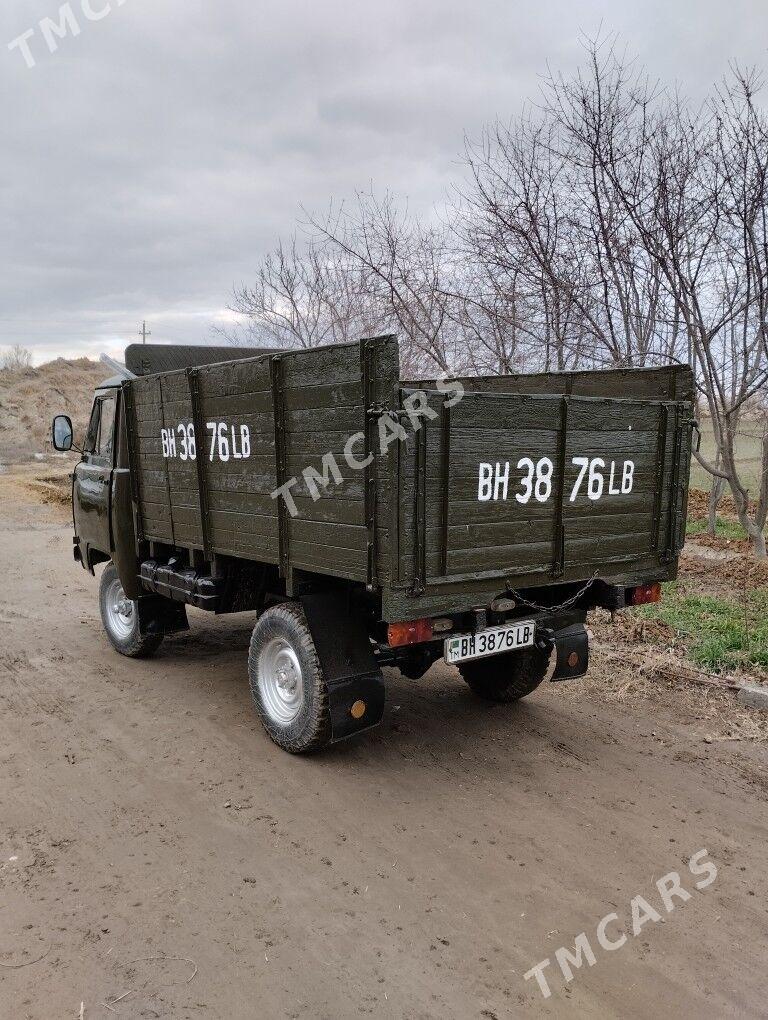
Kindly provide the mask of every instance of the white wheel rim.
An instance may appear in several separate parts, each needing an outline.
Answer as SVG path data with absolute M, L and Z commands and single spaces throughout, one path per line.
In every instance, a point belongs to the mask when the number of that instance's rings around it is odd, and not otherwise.
M 303 675 L 299 661 L 294 648 L 283 638 L 272 638 L 259 653 L 257 665 L 259 690 L 264 711 L 272 722 L 282 726 L 290 724 L 298 715 L 302 707 L 304 695 Z
M 118 639 L 125 639 L 133 633 L 136 607 L 135 603 L 126 597 L 119 579 L 115 578 L 108 586 L 105 596 L 105 608 L 108 624 L 111 631 Z

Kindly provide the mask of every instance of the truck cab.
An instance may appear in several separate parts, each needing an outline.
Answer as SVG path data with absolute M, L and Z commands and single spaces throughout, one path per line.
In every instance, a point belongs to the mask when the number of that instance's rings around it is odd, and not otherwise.
M 135 574 L 135 548 L 130 498 L 130 478 L 121 391 L 122 377 L 113 377 L 100 384 L 95 391 L 89 421 L 80 451 L 81 459 L 75 466 L 72 477 L 72 499 L 74 534 L 74 558 L 93 575 L 96 564 L 111 561 L 122 567 L 130 595 L 135 598 L 139 593 L 137 584 L 131 585 L 129 578 Z M 61 450 L 75 449 L 71 420 L 65 414 L 54 418 L 53 435 L 54 446 Z

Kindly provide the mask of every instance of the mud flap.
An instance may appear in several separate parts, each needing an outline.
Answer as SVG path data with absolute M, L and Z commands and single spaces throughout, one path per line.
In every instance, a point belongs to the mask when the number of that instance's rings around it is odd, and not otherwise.
M 350 610 L 345 597 L 331 593 L 319 593 L 300 596 L 309 629 L 315 644 L 329 692 L 332 733 L 331 742 L 336 742 L 377 725 L 382 719 L 385 698 L 383 676 L 373 653 L 364 618 Z M 358 719 L 353 714 L 353 705 L 356 712 L 363 711 Z
M 550 679 L 556 681 L 576 678 L 584 675 L 588 670 L 589 652 L 588 634 L 583 624 L 577 623 L 553 632 L 556 654 L 556 663 L 554 672 Z
M 169 634 L 189 630 L 185 605 L 157 595 L 142 595 L 137 600 L 139 620 L 139 632 L 141 636 L 157 634 Z

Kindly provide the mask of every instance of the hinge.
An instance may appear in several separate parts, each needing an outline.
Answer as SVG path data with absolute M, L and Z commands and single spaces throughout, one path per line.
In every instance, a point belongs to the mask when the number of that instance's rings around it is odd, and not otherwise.
M 380 402 L 373 402 L 366 408 L 366 416 L 369 418 L 379 418 L 386 415 L 392 418 L 396 421 L 406 420 L 410 417 L 407 411 L 403 409 L 387 407 L 386 405 Z

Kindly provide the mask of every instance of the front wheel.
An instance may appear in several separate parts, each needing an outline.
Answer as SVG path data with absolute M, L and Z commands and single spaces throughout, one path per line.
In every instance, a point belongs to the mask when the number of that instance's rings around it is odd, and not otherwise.
M 148 657 L 156 651 L 163 639 L 163 634 L 141 635 L 139 629 L 138 603 L 126 597 L 116 569 L 113 563 L 108 563 L 101 576 L 99 595 L 100 608 L 103 625 L 108 638 L 115 649 L 123 655 L 135 658 Z
M 547 673 L 551 653 L 534 647 L 522 650 L 470 661 L 460 664 L 459 669 L 463 678 L 473 692 L 484 699 L 503 703 L 515 702 L 530 694 L 540 685 Z
M 320 749 L 331 740 L 329 694 L 317 652 L 301 604 L 285 602 L 268 609 L 256 622 L 250 645 L 248 668 L 252 697 L 264 728 L 275 743 L 290 753 L 306 753 Z

